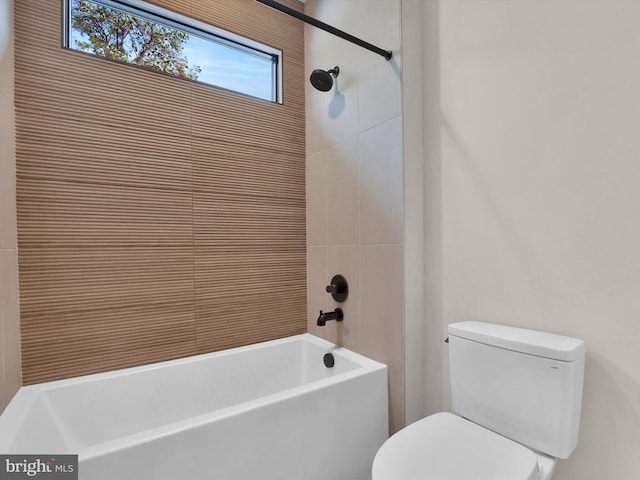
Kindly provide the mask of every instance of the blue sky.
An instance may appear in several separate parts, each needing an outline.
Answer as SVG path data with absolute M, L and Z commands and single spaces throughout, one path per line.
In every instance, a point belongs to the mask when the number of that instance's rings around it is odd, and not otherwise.
M 272 65 L 270 60 L 259 58 L 237 50 L 191 35 L 190 39 L 185 45 L 183 53 L 189 60 L 189 66 L 199 65 L 202 70 L 198 77 L 198 81 L 237 91 L 268 100 L 272 99 L 271 79 Z

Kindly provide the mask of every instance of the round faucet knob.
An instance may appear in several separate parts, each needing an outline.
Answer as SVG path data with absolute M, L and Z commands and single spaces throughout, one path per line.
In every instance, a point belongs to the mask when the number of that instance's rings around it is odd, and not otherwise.
M 333 298 L 336 302 L 343 302 L 347 299 L 348 293 L 348 285 L 346 279 L 341 275 L 335 275 L 331 280 L 330 285 L 326 286 L 326 292 L 331 294 Z

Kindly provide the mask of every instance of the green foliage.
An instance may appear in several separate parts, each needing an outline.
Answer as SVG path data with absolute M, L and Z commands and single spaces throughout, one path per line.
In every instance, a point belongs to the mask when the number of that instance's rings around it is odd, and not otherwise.
M 150 68 L 181 77 L 196 80 L 202 69 L 198 66 L 189 66 L 189 61 L 182 53 L 185 44 L 190 38 L 189 34 L 161 24 L 151 21 L 87 0 L 73 0 L 71 14 L 71 28 L 82 34 L 81 40 L 75 39 L 75 45 L 77 49 L 105 57 Z

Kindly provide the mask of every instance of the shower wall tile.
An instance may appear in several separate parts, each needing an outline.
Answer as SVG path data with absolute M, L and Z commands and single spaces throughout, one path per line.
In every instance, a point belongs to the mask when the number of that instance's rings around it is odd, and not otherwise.
M 339 66 L 339 74 L 334 80 L 334 88 L 329 92 L 320 92 L 314 89 L 315 95 L 320 96 L 327 101 L 322 119 L 326 140 L 326 147 L 330 147 L 358 134 L 358 92 L 360 80 L 357 65 L 358 47 L 337 37 L 332 40 L 329 54 L 323 56 L 316 68 L 321 68 L 327 70 Z
M 286 244 L 280 245 L 251 245 L 199 246 L 195 251 L 195 283 L 196 297 L 200 300 L 214 301 L 237 297 L 240 305 L 240 298 L 259 294 L 266 295 L 279 302 L 279 305 L 298 297 L 306 278 L 305 271 L 305 248 L 292 248 Z M 299 318 L 304 317 L 305 311 L 299 312 Z M 226 278 L 225 282 L 216 281 L 221 277 Z M 259 316 L 264 321 L 264 313 Z
M 212 95 L 210 86 L 195 83 L 192 88 L 192 115 L 190 119 L 190 133 L 193 137 L 222 144 L 226 143 L 242 148 L 249 146 L 259 147 L 267 151 L 287 152 L 294 158 L 304 149 L 304 132 L 305 118 L 301 113 L 304 100 L 304 89 L 302 84 L 299 85 L 299 94 L 287 89 L 286 101 L 282 105 L 247 96 L 242 96 L 230 91 L 220 90 L 218 94 Z M 298 79 L 283 79 L 284 84 L 302 83 L 303 69 L 301 64 Z
M 164 302 L 132 304 L 124 307 L 114 307 L 113 301 L 78 309 L 56 312 L 47 310 L 42 313 L 22 315 L 22 360 L 24 371 L 23 379 L 25 384 L 30 384 L 88 374 L 111 369 L 135 366 L 142 360 L 149 363 L 185 356 L 193 353 L 194 333 L 195 328 L 193 307 L 189 296 L 177 301 L 168 295 Z
M 19 305 L 17 269 L 17 255 L 15 249 L 0 249 L 0 376 L 0 413 L 20 387 L 21 382 Z
M 0 95 L 0 213 L 0 248 L 15 249 L 17 245 L 16 214 L 15 194 L 16 190 L 15 159 L 14 120 L 12 104 L 2 95 Z
M 193 243 L 193 233 L 192 216 L 193 204 L 191 192 L 128 187 L 48 180 L 19 179 L 18 205 L 21 215 L 19 220 L 20 236 L 20 247 L 40 248 L 42 253 L 55 261 L 57 248 L 69 248 L 74 253 L 81 247 L 113 247 L 117 245 L 128 247 L 188 246 Z
M 359 173 L 358 150 L 358 137 L 353 137 L 328 149 L 326 153 L 327 163 L 327 213 L 329 220 L 327 226 L 327 240 L 330 245 L 357 245 L 359 236 Z
M 14 116 L 13 112 L 14 100 L 14 57 L 13 24 L 12 1 L 4 1 L 0 3 L 0 130 L 14 130 Z M 4 143 L 8 139 L 6 136 L 0 144 L 1 147 L 0 156 L 5 155 L 11 151 L 13 143 Z M 5 159 L 0 157 L 0 163 Z
M 13 106 L 14 75 L 13 77 L 14 47 L 11 35 L 13 30 L 11 26 L 12 15 L 10 2 L 4 1 L 0 3 L 0 73 L 0 97 L 5 97 L 3 98 Z
M 401 54 L 400 44 L 401 40 L 400 29 L 400 2 L 394 1 L 384 1 L 377 5 L 358 25 L 355 35 L 381 48 L 392 51 L 393 55 L 392 60 L 384 61 L 380 56 L 362 49 L 358 58 L 359 79 L 358 86 L 358 132 L 363 132 L 402 113 Z
M 360 246 L 361 339 L 362 353 L 398 370 L 403 370 L 403 247 L 399 245 Z
M 389 368 L 388 372 L 389 392 L 389 433 L 392 435 L 404 427 L 405 411 L 404 378 L 403 371 L 395 368 Z
M 342 274 L 348 282 L 349 292 L 347 299 L 342 303 L 335 302 L 331 296 L 327 294 L 332 310 L 337 307 L 341 308 L 344 313 L 344 320 L 337 325 L 336 339 L 330 340 L 353 351 L 361 351 L 360 332 L 360 291 L 359 247 L 355 245 L 349 246 L 328 246 L 328 282 L 336 274 Z
M 25 384 L 142 364 L 301 333 L 306 330 L 305 118 L 303 23 L 252 1 L 150 0 L 160 5 L 283 50 L 284 103 L 275 103 L 60 48 L 62 1 L 15 0 L 0 2 L 0 66 L 10 64 L 3 51 L 7 4 L 15 7 L 15 77 L 17 210 L 22 328 L 22 363 Z M 5 159 L 1 157 L 0 182 L 8 180 Z M 0 223 L 0 243 L 13 234 Z M 282 0 L 294 9 L 304 8 L 298 0 Z M 0 207 L 0 221 L 6 217 L 4 195 Z M 1 182 L 1 194 L 11 190 Z M 265 323 L 265 311 L 274 313 Z M 0 147 L 6 144 L 3 130 Z M 7 83 L 0 77 L 0 90 Z
M 168 132 L 149 128 L 139 124 L 134 125 L 116 122 L 108 127 L 108 132 L 103 123 L 54 112 L 45 113 L 34 109 L 23 109 L 20 115 L 23 120 L 19 133 L 18 156 L 29 158 L 28 162 L 18 162 L 17 177 L 23 177 L 76 182 L 84 184 L 112 185 L 190 191 L 193 176 L 190 153 L 192 139 L 187 133 L 174 130 Z
M 193 299 L 193 255 L 190 246 L 173 246 L 151 247 L 128 245 L 115 246 L 83 247 L 21 247 L 19 251 L 21 308 L 22 316 L 46 315 L 61 315 L 75 311 L 86 311 L 145 305 L 151 306 L 160 304 L 187 303 Z M 60 342 L 64 345 L 64 337 L 59 337 Z
M 214 296 L 204 296 L 198 299 L 196 306 L 196 344 L 200 351 L 218 350 L 280 338 L 303 333 L 307 330 L 304 320 L 305 308 L 305 296 L 298 293 L 304 288 L 304 280 L 300 280 L 298 290 L 289 292 L 284 289 L 277 290 L 278 285 L 274 285 L 271 292 L 248 293 Z
M 360 135 L 359 140 L 360 202 L 360 244 L 401 244 L 403 239 L 403 168 L 402 145 L 402 117 L 398 116 L 391 120 L 375 127 Z
M 341 0 L 324 0 L 320 1 L 307 2 L 305 6 L 305 13 L 323 22 L 345 31 L 353 31 L 357 22 L 357 16 L 360 5 L 356 2 Z M 330 50 L 331 44 L 336 37 L 318 28 L 309 29 L 305 27 L 305 31 L 309 33 L 305 38 L 305 46 L 309 56 L 316 57 L 320 56 Z M 317 68 L 325 68 L 323 67 L 314 67 Z
M 400 0 L 308 0 L 305 5 L 305 13 L 394 52 L 394 59 L 386 63 L 381 57 L 310 26 L 305 27 L 305 77 L 315 68 L 328 69 L 337 65 L 341 69 L 333 90 L 325 93 L 316 91 L 307 80 L 305 88 L 307 102 L 306 119 L 307 159 L 308 331 L 343 346 L 386 363 L 390 368 L 390 428 L 393 433 L 404 425 L 403 279 L 403 139 L 400 79 Z M 343 274 L 349 282 L 349 299 L 339 305 L 324 291 L 333 274 Z M 342 323 L 330 322 L 324 327 L 316 327 L 318 310 L 332 310 L 339 306 L 346 316 Z
M 355 3 L 356 15 L 357 23 L 359 24 L 365 21 L 366 17 L 374 10 L 375 10 L 380 3 L 387 2 L 394 2 L 397 0 L 351 0 Z
M 305 195 L 305 167 L 297 156 L 293 156 L 288 152 L 240 142 L 218 141 L 194 137 L 191 141 L 191 158 L 193 166 L 193 187 L 197 190 L 241 197 L 248 196 L 272 198 L 295 199 L 298 203 L 303 202 Z
M 355 27 L 357 20 L 357 14 L 359 6 L 357 2 L 340 0 L 325 0 L 321 2 L 315 2 L 311 7 L 311 14 L 320 20 L 342 30 L 350 30 Z
M 332 335 L 335 339 L 335 331 L 330 332 L 331 329 L 336 327 L 329 324 L 319 328 L 316 323 L 320 310 L 326 311 L 330 309 L 330 304 L 331 297 L 326 293 L 325 288 L 329 279 L 328 266 L 328 250 L 326 246 L 309 246 L 307 250 L 307 322 L 308 332 L 323 338 L 329 339 Z
M 327 71 L 338 65 L 340 73 L 334 79 L 334 87 L 328 92 L 317 91 L 308 80 L 305 86 L 307 101 L 307 154 L 311 155 L 343 141 L 357 134 L 358 117 L 357 92 L 359 81 L 357 63 L 357 47 L 337 37 L 332 37 L 328 51 L 321 55 L 305 59 L 307 72 L 305 77 L 310 77 L 311 72 L 316 69 L 321 69 Z
M 305 249 L 305 209 L 302 199 L 238 195 L 219 194 L 207 191 L 195 191 L 193 198 L 193 242 L 196 250 L 207 247 L 225 248 L 231 251 L 240 248 L 253 247 L 276 253 L 283 249 L 287 249 L 291 252 L 298 252 Z
M 12 21 L 12 3 L 7 1 L 0 3 L 0 248 L 13 249 L 17 248 L 16 231 L 15 179 L 15 132 L 14 97 L 14 74 L 13 70 L 14 56 L 14 49 Z
M 308 77 L 313 68 L 323 68 L 321 67 L 315 67 L 311 68 L 310 59 L 318 60 L 318 57 L 328 50 L 327 46 L 333 39 L 332 35 L 318 28 L 314 29 L 305 28 L 305 68 L 306 76 Z M 317 15 L 313 13 L 309 13 L 309 4 L 306 5 L 305 10 L 307 14 L 313 17 L 317 17 Z M 312 7 L 318 3 L 316 2 L 310 6 Z
M 111 62 L 91 56 L 82 55 L 60 48 L 60 28 L 57 21 L 55 28 L 38 23 L 53 22 L 53 17 L 58 17 L 60 3 L 19 1 L 15 3 L 16 9 L 16 95 L 15 100 L 18 130 L 18 151 L 27 145 L 21 142 L 23 132 L 38 132 L 37 124 L 53 117 L 59 122 L 86 122 L 103 134 L 111 133 L 111 126 L 125 130 L 124 135 L 138 138 L 142 145 L 146 139 L 144 132 L 157 132 L 161 125 L 161 130 L 169 133 L 168 138 L 191 134 L 191 117 L 188 106 L 191 96 L 191 86 L 177 78 L 168 77 L 159 81 L 157 73 Z M 101 145 L 99 134 L 94 136 L 97 147 Z M 84 138 L 85 131 L 80 126 L 80 136 Z M 32 34 L 34 28 L 38 28 L 38 37 Z M 48 125 L 41 132 L 47 134 Z M 105 141 L 106 145 L 111 145 L 113 141 Z M 30 41 L 20 41 L 28 36 Z M 82 140 L 79 146 L 85 146 Z M 25 21 L 29 17 L 31 23 Z
M 12 2 L 0 1 L 0 414 L 21 385 L 20 340 L 20 329 L 17 262 L 16 193 L 15 156 L 14 72 L 13 68 L 14 54 Z
M 306 99 L 305 106 L 306 111 L 305 122 L 305 148 L 306 156 L 309 157 L 324 151 L 326 144 L 326 140 L 324 130 L 322 127 L 322 117 L 326 109 L 326 97 L 317 95 L 318 92 L 307 81 L 305 84 L 305 95 Z M 312 71 L 315 66 L 305 68 L 307 72 Z M 306 78 L 311 74 L 305 74 Z
M 307 242 L 309 246 L 322 245 L 327 245 L 327 170 L 326 165 L 325 152 L 323 151 L 308 158 L 306 164 L 306 210 Z

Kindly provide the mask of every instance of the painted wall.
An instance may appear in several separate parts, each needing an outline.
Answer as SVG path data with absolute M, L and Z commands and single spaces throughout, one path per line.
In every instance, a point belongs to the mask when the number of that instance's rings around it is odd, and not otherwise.
M 579 2 L 443 1 L 425 7 L 424 29 L 439 29 L 438 46 L 425 44 L 425 68 L 440 74 L 425 80 L 426 144 L 430 144 L 426 172 L 439 175 L 440 205 L 434 216 L 425 216 L 428 246 L 427 260 L 442 275 L 435 305 L 427 317 L 426 341 L 438 340 L 426 381 L 431 410 L 448 407 L 447 350 L 441 342 L 447 323 L 475 319 L 539 329 L 582 338 L 588 345 L 580 442 L 571 459 L 560 462 L 554 479 L 566 480 L 640 477 L 640 179 L 640 34 L 640 2 L 607 1 Z
M 0 0 L 0 413 L 21 385 L 19 322 L 19 312 L 17 266 L 16 210 L 15 141 L 14 88 L 14 74 L 13 69 L 14 51 L 13 28 L 13 0 Z
M 308 297 L 308 328 L 311 332 L 389 365 L 390 397 L 390 428 L 392 432 L 404 425 L 403 264 L 404 247 L 403 220 L 403 131 L 401 65 L 400 0 L 356 2 L 336 0 L 309 0 L 304 8 L 307 14 L 394 52 L 391 61 L 312 27 L 305 28 L 305 69 L 307 78 L 315 68 L 328 69 L 339 66 L 341 71 L 331 92 L 323 93 L 306 84 Z M 348 300 L 341 306 L 346 314 L 343 323 L 328 322 L 323 328 L 315 325 L 320 310 L 332 310 L 338 306 L 324 290 L 331 277 L 339 272 L 349 281 L 350 293 Z

